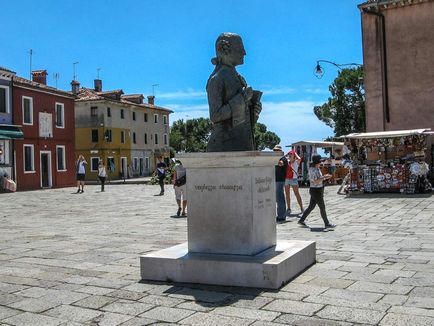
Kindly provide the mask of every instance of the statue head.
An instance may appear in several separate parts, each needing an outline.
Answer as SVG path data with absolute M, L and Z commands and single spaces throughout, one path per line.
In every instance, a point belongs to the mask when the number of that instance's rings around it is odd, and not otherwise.
M 212 59 L 213 64 L 223 64 L 231 66 L 239 65 L 244 63 L 244 57 L 246 54 L 243 43 L 241 38 L 238 34 L 232 33 L 223 33 L 219 35 L 216 41 L 216 52 L 217 58 Z

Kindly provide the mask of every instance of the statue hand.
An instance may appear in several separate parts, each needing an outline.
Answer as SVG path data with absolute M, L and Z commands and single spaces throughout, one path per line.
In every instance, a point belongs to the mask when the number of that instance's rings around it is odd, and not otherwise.
M 243 87 L 242 92 L 242 94 L 246 102 L 250 101 L 250 99 L 251 99 L 253 95 L 253 91 L 251 87 L 249 86 L 247 87 Z
M 258 120 L 260 112 L 262 111 L 262 106 L 261 102 L 256 102 L 254 105 L 254 112 L 256 120 Z

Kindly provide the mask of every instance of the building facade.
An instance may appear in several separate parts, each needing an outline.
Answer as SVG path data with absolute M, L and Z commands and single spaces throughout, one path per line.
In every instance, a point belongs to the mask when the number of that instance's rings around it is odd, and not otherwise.
M 168 136 L 169 132 L 169 115 L 172 111 L 155 105 L 152 97 L 148 97 L 148 103 L 143 103 L 143 94 L 124 95 L 122 90 L 102 91 L 102 80 L 95 80 L 94 89 L 74 87 L 77 94 L 75 110 L 76 132 L 76 155 L 82 154 L 89 164 L 87 179 L 93 180 L 97 179 L 97 169 L 99 160 L 105 162 L 110 179 L 119 179 L 131 177 L 148 176 L 154 171 L 157 156 L 169 157 L 170 153 Z
M 0 178 L 5 175 L 14 180 L 15 180 L 15 154 L 14 150 L 15 144 L 14 139 L 21 139 L 23 136 L 21 129 L 17 126 L 13 125 L 13 111 L 12 106 L 13 102 L 12 91 L 12 81 L 15 75 L 14 71 L 1 67 L 0 68 Z M 0 183 L 0 189 L 3 187 Z
M 420 0 L 416 1 L 408 0 L 370 0 L 360 5 L 362 25 L 363 53 L 365 76 L 366 106 L 366 126 L 367 132 L 402 130 L 428 128 L 434 129 L 434 68 L 434 0 Z M 431 136 L 428 141 L 427 161 L 432 167 L 434 159 L 434 146 Z
M 22 125 L 24 139 L 15 141 L 16 163 L 16 174 L 17 190 L 31 190 L 45 188 L 72 186 L 75 182 L 75 143 L 74 101 L 75 97 L 72 93 L 63 91 L 46 85 L 47 72 L 42 70 L 32 72 L 32 81 L 16 76 L 13 81 L 13 120 L 15 125 Z
M 362 21 L 363 56 L 365 75 L 366 105 L 366 124 L 368 132 L 425 128 L 434 129 L 434 72 L 432 68 L 434 64 L 434 0 L 428 0 L 412 1 L 372 0 L 360 5 Z

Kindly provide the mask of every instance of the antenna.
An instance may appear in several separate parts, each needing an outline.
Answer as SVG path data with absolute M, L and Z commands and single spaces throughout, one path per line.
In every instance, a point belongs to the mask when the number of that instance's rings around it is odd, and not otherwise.
M 73 65 L 73 80 L 77 80 L 75 79 L 77 78 L 75 68 L 78 63 L 79 65 L 79 62 L 74 62 Z
M 97 68 L 97 79 L 101 79 L 99 77 L 99 73 L 101 69 L 102 68 Z
M 30 73 L 29 71 L 30 80 L 32 80 L 32 61 L 33 51 L 31 48 L 29 51 L 30 67 Z
M 152 95 L 155 96 L 155 87 L 159 86 L 159 84 L 153 84 L 152 87 Z
M 57 90 L 58 86 L 58 79 L 60 78 L 60 74 L 59 73 L 55 73 L 54 72 L 53 77 L 55 80 L 55 85 L 56 85 L 55 87 Z

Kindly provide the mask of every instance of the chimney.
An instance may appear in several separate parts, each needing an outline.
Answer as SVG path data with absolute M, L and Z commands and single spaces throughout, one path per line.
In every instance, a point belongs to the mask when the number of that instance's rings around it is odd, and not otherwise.
M 153 105 L 154 105 L 155 96 L 151 95 L 152 96 L 147 96 L 148 102 L 148 104 Z
M 100 79 L 95 79 L 94 82 L 94 90 L 97 92 L 101 92 L 102 90 L 102 80 Z
M 80 86 L 80 83 L 77 81 L 73 80 L 71 83 L 71 87 L 72 93 L 76 95 L 77 94 L 78 94 Z
M 46 70 L 35 70 L 31 72 L 32 76 L 32 81 L 35 82 L 46 85 L 46 78 L 47 74 L 48 74 Z

